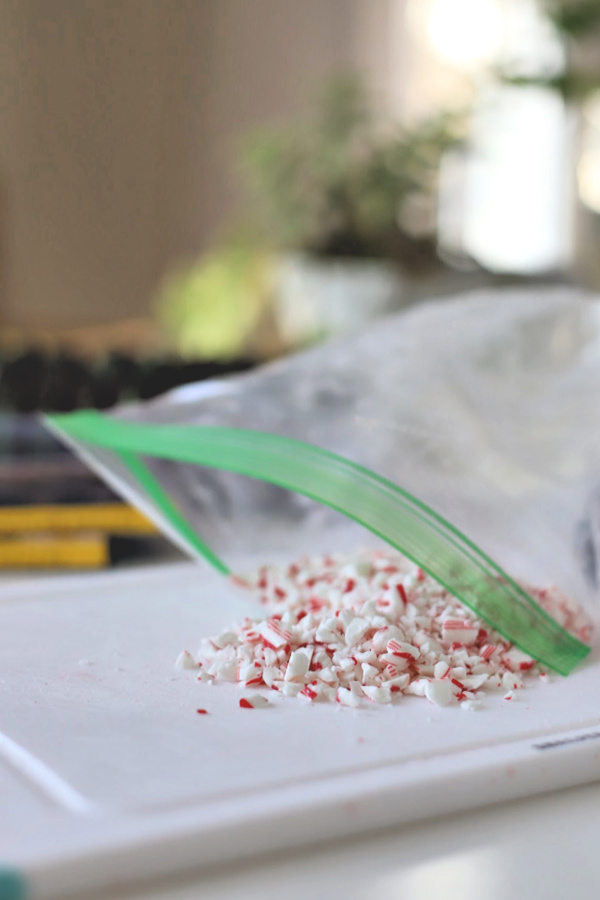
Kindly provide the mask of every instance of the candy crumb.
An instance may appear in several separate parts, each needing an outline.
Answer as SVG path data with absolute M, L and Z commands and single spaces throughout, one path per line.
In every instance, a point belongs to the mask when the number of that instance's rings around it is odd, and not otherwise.
M 244 697 L 239 700 L 239 708 L 250 709 L 263 708 L 270 704 L 267 698 L 259 694 L 254 694 L 247 697 Z
M 195 661 L 191 654 L 187 650 L 183 650 L 178 656 L 175 662 L 175 667 L 179 669 L 197 669 L 198 665 Z
M 196 713 L 202 715 L 206 715 L 208 714 L 208 710 L 203 708 L 198 708 L 196 711 Z

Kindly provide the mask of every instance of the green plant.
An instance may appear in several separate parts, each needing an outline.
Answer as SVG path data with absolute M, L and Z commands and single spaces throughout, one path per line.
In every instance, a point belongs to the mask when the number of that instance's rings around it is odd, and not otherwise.
M 430 203 L 435 195 L 440 162 L 443 152 L 457 140 L 459 121 L 456 115 L 442 114 L 410 127 L 396 126 L 384 129 L 378 127 L 361 81 L 354 75 L 338 76 L 324 86 L 311 117 L 305 123 L 261 129 L 249 136 L 242 146 L 241 156 L 242 172 L 252 199 L 251 210 L 256 223 L 272 246 L 287 250 L 298 250 L 321 256 L 402 257 L 412 240 L 402 223 L 402 207 L 415 197 Z
M 156 300 L 157 317 L 170 342 L 182 357 L 224 359 L 233 357 L 244 352 L 247 342 L 265 309 L 270 296 L 271 266 L 268 255 L 243 242 L 229 243 L 170 273 L 163 284 Z
M 558 91 L 566 101 L 579 101 L 600 88 L 600 54 L 596 48 L 600 39 L 600 0 L 540 0 L 540 7 L 559 38 L 563 48 L 564 62 L 558 71 L 542 72 L 538 74 L 521 74 L 506 68 L 501 69 L 500 74 L 503 80 L 518 86 L 539 86 Z M 586 46 L 590 41 L 596 43 L 591 49 Z

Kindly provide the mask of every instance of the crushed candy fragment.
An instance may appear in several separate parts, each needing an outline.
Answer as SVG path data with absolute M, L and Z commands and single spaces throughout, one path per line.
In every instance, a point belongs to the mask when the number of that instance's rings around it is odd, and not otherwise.
M 266 707 L 269 703 L 267 698 L 260 694 L 254 694 L 248 697 L 244 697 L 240 699 L 239 704 L 240 708 L 245 708 L 252 709 Z
M 451 682 L 447 680 L 443 681 L 431 680 L 425 684 L 425 695 L 429 701 L 439 706 L 447 706 L 456 701 L 456 693 L 453 691 Z
M 185 669 L 197 669 L 198 665 L 191 654 L 187 650 L 183 650 L 179 655 L 176 660 L 175 664 L 176 668 Z
M 176 661 L 180 668 L 200 667 L 199 680 L 211 683 L 233 682 L 274 692 L 309 703 L 331 703 L 354 708 L 395 703 L 406 695 L 422 697 L 439 707 L 457 705 L 466 710 L 479 709 L 487 692 L 502 691 L 505 700 L 511 700 L 533 674 L 544 682 L 549 678 L 541 666 L 493 630 L 432 578 L 395 550 L 388 549 L 349 556 L 328 555 L 302 559 L 288 566 L 264 566 L 237 582 L 255 593 L 266 614 L 257 619 L 246 618 L 213 638 L 203 641 L 197 660 L 184 651 Z M 591 625 L 585 611 L 555 588 L 527 589 L 558 623 L 581 639 L 589 640 Z M 256 708 L 269 704 L 265 695 L 257 692 L 238 701 L 241 708 Z

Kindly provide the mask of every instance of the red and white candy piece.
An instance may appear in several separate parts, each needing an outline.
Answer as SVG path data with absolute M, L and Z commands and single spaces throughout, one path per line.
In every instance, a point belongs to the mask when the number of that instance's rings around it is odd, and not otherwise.
M 350 622 L 345 631 L 345 641 L 347 646 L 352 647 L 362 642 L 364 637 L 371 627 L 370 623 L 365 619 L 361 617 L 356 617 Z
M 443 621 L 442 628 L 442 635 L 444 639 L 464 645 L 470 645 L 474 643 L 477 638 L 479 631 L 478 625 L 466 620 L 448 618 Z
M 434 664 L 434 674 L 435 678 L 439 680 L 447 677 L 450 671 L 450 666 L 445 660 L 441 660 Z
M 535 661 L 528 656 L 516 647 L 513 647 L 503 655 L 503 661 L 513 672 L 522 671 L 527 671 L 535 665 Z
M 292 652 L 289 659 L 285 673 L 284 680 L 288 681 L 304 683 L 304 680 L 309 670 L 312 656 L 312 649 L 305 647 Z
M 392 702 L 392 690 L 389 684 L 378 686 L 363 686 L 364 695 L 370 700 L 379 704 L 388 704 Z
M 250 709 L 263 708 L 269 705 L 268 699 L 264 696 L 260 694 L 253 694 L 249 696 L 243 697 L 239 700 L 239 707 L 241 708 Z
M 268 647 L 278 650 L 288 644 L 291 638 L 291 633 L 280 625 L 278 621 L 272 619 L 261 624 L 258 629 L 258 633 Z

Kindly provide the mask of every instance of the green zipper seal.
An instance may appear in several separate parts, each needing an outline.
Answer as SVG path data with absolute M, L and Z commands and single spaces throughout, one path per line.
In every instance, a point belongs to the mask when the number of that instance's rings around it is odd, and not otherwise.
M 232 574 L 227 566 L 199 537 L 185 518 L 162 489 L 154 476 L 143 462 L 132 453 L 121 451 L 119 455 L 121 460 L 126 466 L 149 497 L 159 509 L 164 517 L 175 529 L 188 545 L 213 566 L 217 571 L 226 576 Z
M 227 471 L 268 482 L 306 496 L 346 515 L 402 552 L 521 650 L 561 674 L 567 675 L 590 652 L 590 648 L 565 630 L 486 554 L 444 518 L 394 483 L 343 457 L 304 442 L 260 431 L 212 426 L 164 425 L 142 424 L 113 419 L 93 411 L 46 417 L 48 425 L 69 441 L 114 452 L 131 473 L 150 500 L 190 548 L 225 575 L 229 568 L 201 541 L 139 457 L 154 457 Z

